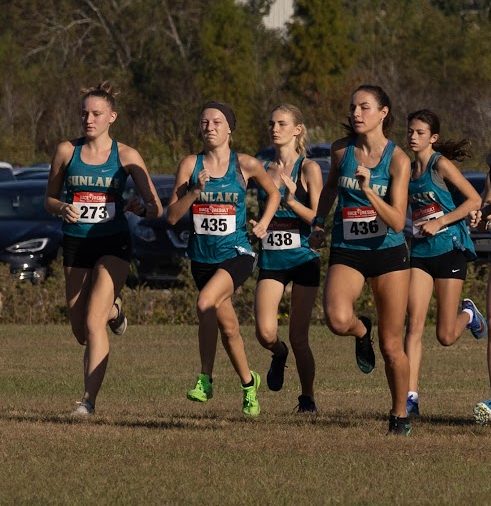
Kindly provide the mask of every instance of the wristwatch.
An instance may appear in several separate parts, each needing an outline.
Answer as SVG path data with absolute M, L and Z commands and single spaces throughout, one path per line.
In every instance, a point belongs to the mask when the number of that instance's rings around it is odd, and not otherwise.
M 316 215 L 312 221 L 311 224 L 312 227 L 319 226 L 317 227 L 325 228 L 325 225 L 326 219 L 324 216 Z

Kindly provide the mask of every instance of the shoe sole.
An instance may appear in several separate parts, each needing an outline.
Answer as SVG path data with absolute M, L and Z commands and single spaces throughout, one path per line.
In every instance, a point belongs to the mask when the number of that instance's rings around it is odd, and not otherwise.
M 211 395 L 206 398 L 199 398 L 194 396 L 189 393 L 188 392 L 186 396 L 188 400 L 196 402 L 205 403 L 213 397 L 213 395 Z
M 473 413 L 474 411 L 474 414 L 475 422 L 480 425 L 487 425 L 491 420 L 491 410 L 483 403 L 478 403 L 474 408 Z
M 463 299 L 464 303 L 466 300 L 472 307 L 473 312 L 478 315 L 479 318 L 484 322 L 483 326 L 483 330 L 482 333 L 477 334 L 477 335 L 470 329 L 473 336 L 476 340 L 480 340 L 487 336 L 488 332 L 486 321 L 486 320 L 475 304 L 471 299 Z

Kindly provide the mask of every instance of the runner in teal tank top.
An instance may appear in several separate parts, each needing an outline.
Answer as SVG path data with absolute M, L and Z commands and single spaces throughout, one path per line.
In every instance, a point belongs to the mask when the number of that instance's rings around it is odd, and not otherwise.
M 109 134 L 110 125 L 116 120 L 117 116 L 112 86 L 105 81 L 98 86 L 83 91 L 82 106 L 82 122 L 84 138 L 62 142 L 57 147 L 52 163 L 46 192 L 45 205 L 47 211 L 63 218 L 63 256 L 68 312 L 72 330 L 79 344 L 85 346 L 84 359 L 84 392 L 78 407 L 72 412 L 73 416 L 87 417 L 94 414 L 96 399 L 104 378 L 109 355 L 109 342 L 106 326 L 116 335 L 122 335 L 126 330 L 127 322 L 119 295 L 128 274 L 131 255 L 131 244 L 124 210 L 140 215 L 145 212 L 150 219 L 163 215 L 162 206 L 142 159 L 137 151 L 112 139 Z M 124 209 L 122 194 L 128 174 L 131 175 L 144 203 L 134 198 Z M 64 185 L 67 191 L 66 201 L 60 200 Z
M 282 202 L 268 228 L 267 235 L 262 239 L 259 263 L 260 267 L 255 298 L 256 335 L 262 346 L 273 353 L 271 364 L 267 376 L 268 387 L 275 392 L 281 390 L 284 380 L 284 371 L 289 351 L 287 345 L 278 337 L 278 309 L 287 284 L 292 283 L 289 326 L 289 339 L 294 354 L 301 385 L 301 394 L 298 398 L 298 413 L 316 413 L 317 409 L 314 398 L 315 361 L 309 344 L 309 328 L 312 311 L 320 280 L 320 263 L 318 255 L 308 244 L 311 223 L 315 215 L 322 185 L 322 177 L 319 165 L 315 161 L 305 159 L 305 147 L 307 139 L 307 132 L 301 110 L 290 104 L 281 104 L 272 111 L 269 122 L 270 136 L 275 148 L 275 159 L 265 165 L 266 170 L 280 190 Z M 261 213 L 265 203 L 265 193 L 259 188 L 258 195 Z
M 129 231 L 124 211 L 123 193 L 128 174 L 123 168 L 119 159 L 118 143 L 113 139 L 109 157 L 104 163 L 96 165 L 88 164 L 82 161 L 80 153 L 84 143 L 84 139 L 80 139 L 75 145 L 72 158 L 65 170 L 66 203 L 73 205 L 79 211 L 79 218 L 75 223 L 63 222 L 63 232 L 68 235 L 78 237 L 97 237 L 111 235 Z
M 367 317 L 355 315 L 354 304 L 362 292 L 365 280 L 369 280 L 378 317 L 378 335 L 392 400 L 389 418 L 389 434 L 408 435 L 412 429 L 406 411 L 409 373 L 408 360 L 403 348 L 403 334 L 409 284 L 409 258 L 402 234 L 406 217 L 410 168 L 409 159 L 399 147 L 395 147 L 387 136 L 392 122 L 391 101 L 383 89 L 374 85 L 362 85 L 356 89 L 351 98 L 348 137 L 334 142 L 331 152 L 332 163 L 328 179 L 322 191 L 310 241 L 313 247 L 320 247 L 325 238 L 325 220 L 335 201 L 339 199 L 334 218 L 329 266 L 324 289 L 324 308 L 328 326 L 336 335 L 355 336 L 356 363 L 362 372 L 370 373 L 376 365 L 371 338 L 372 321 Z
M 259 258 L 259 267 L 268 270 L 283 270 L 292 268 L 320 256 L 318 253 L 310 248 L 308 240 L 311 230 L 310 225 L 301 219 L 286 203 L 285 199 L 286 187 L 282 186 L 280 190 L 282 202 L 270 224 L 267 235 L 261 242 L 261 248 Z M 299 156 L 295 163 L 291 175 L 292 181 L 297 185 L 294 199 L 304 206 L 309 206 L 309 196 L 304 187 L 298 184 L 298 180 L 305 157 Z M 258 190 L 258 197 L 261 212 L 266 198 L 264 191 Z M 268 170 L 270 162 L 265 162 L 265 169 Z
M 361 189 L 356 174 L 359 164 L 355 157 L 355 148 L 354 139 L 350 139 L 339 166 L 338 191 L 338 201 L 334 216 L 332 234 L 331 247 L 359 250 L 375 250 L 389 248 L 402 245 L 405 241 L 402 231 L 396 232 L 382 220 L 378 217 L 376 212 L 369 200 Z M 384 148 L 381 159 L 377 165 L 370 169 L 370 188 L 376 195 L 385 200 L 389 197 L 388 191 L 391 179 L 390 166 L 395 145 L 390 139 Z
M 255 262 L 255 256 L 247 240 L 245 207 L 247 182 L 251 177 L 267 192 L 268 198 L 265 211 L 258 222 L 253 222 L 252 233 L 261 240 L 266 234 L 267 228 L 280 200 L 279 193 L 259 162 L 249 155 L 233 153 L 230 148 L 230 136 L 235 127 L 235 114 L 229 105 L 219 102 L 209 102 L 202 107 L 200 114 L 200 131 L 204 145 L 203 154 L 186 156 L 181 162 L 177 171 L 175 186 L 169 203 L 167 218 L 170 224 L 174 224 L 187 212 L 192 211 L 194 229 L 189 249 L 192 275 L 199 291 L 197 305 L 199 324 L 198 332 L 201 369 L 195 386 L 187 392 L 187 399 L 205 403 L 213 397 L 213 372 L 218 330 L 221 334 L 222 342 L 240 379 L 243 397 L 242 410 L 244 415 L 254 417 L 259 415 L 260 407 L 257 395 L 260 384 L 260 376 L 249 368 L 236 314 L 231 299 L 234 292 L 251 275 Z
M 191 208 L 194 229 L 188 249 L 188 256 L 194 261 L 204 263 L 219 263 L 225 260 L 235 257 L 239 254 L 248 254 L 255 257 L 247 237 L 246 222 L 246 184 L 237 161 L 237 154 L 231 150 L 228 168 L 223 177 L 211 177 L 206 185 L 205 191 L 201 191 Z M 193 186 L 198 184 L 199 173 L 203 170 L 203 154 L 197 154 L 196 163 L 189 183 Z
M 478 194 L 453 163 L 452 159 L 462 160 L 468 153 L 468 141 L 452 142 L 443 142 L 439 139 L 440 123 L 436 114 L 424 108 L 408 115 L 408 144 L 415 157 L 409 188 L 410 204 L 413 226 L 413 237 L 411 241 L 411 278 L 409 290 L 408 313 L 405 347 L 410 362 L 410 377 L 407 410 L 413 416 L 419 416 L 419 375 L 422 356 L 422 340 L 426 316 L 433 291 L 436 299 L 437 307 L 436 337 L 443 346 L 453 345 L 468 327 L 477 339 L 487 336 L 487 323 L 471 299 L 460 300 L 467 269 L 467 262 L 476 257 L 465 219 L 470 212 L 479 209 L 481 200 Z M 456 206 L 449 188 L 451 184 L 463 197 L 463 203 Z

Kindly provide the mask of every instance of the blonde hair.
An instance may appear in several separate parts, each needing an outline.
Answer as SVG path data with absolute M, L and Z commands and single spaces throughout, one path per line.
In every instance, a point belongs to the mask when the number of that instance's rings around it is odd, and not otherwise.
M 286 103 L 284 103 L 275 107 L 271 112 L 271 114 L 278 110 L 286 113 L 290 113 L 296 126 L 300 126 L 301 130 L 300 134 L 296 138 L 296 144 L 295 149 L 299 155 L 306 156 L 308 141 L 309 143 L 307 128 L 306 128 L 303 115 L 300 109 L 294 105 Z
M 105 99 L 110 105 L 114 111 L 116 105 L 115 98 L 119 93 L 109 81 L 104 81 L 95 86 L 86 88 L 82 88 L 80 91 L 82 95 L 82 101 L 91 96 L 98 97 Z

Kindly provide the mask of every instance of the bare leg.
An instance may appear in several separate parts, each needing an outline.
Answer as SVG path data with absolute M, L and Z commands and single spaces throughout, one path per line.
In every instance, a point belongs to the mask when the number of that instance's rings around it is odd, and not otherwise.
M 307 287 L 299 285 L 294 285 L 292 290 L 291 307 L 289 335 L 292 348 L 295 358 L 303 395 L 309 396 L 313 399 L 314 395 L 313 386 L 315 374 L 315 361 L 309 343 L 309 329 L 312 311 L 318 289 L 315 287 Z
M 422 341 L 427 313 L 433 290 L 433 278 L 421 269 L 414 268 L 410 270 L 410 279 L 408 305 L 408 322 L 406 332 L 405 345 L 405 349 L 409 362 L 410 367 L 409 390 L 414 392 L 418 392 L 419 375 L 422 357 Z
M 378 318 L 379 344 L 385 363 L 385 370 L 392 397 L 392 414 L 398 417 L 406 417 L 406 405 L 409 383 L 409 363 L 403 347 L 403 334 L 409 287 L 410 274 L 409 270 L 391 272 L 372 279 L 371 284 L 377 308 Z

